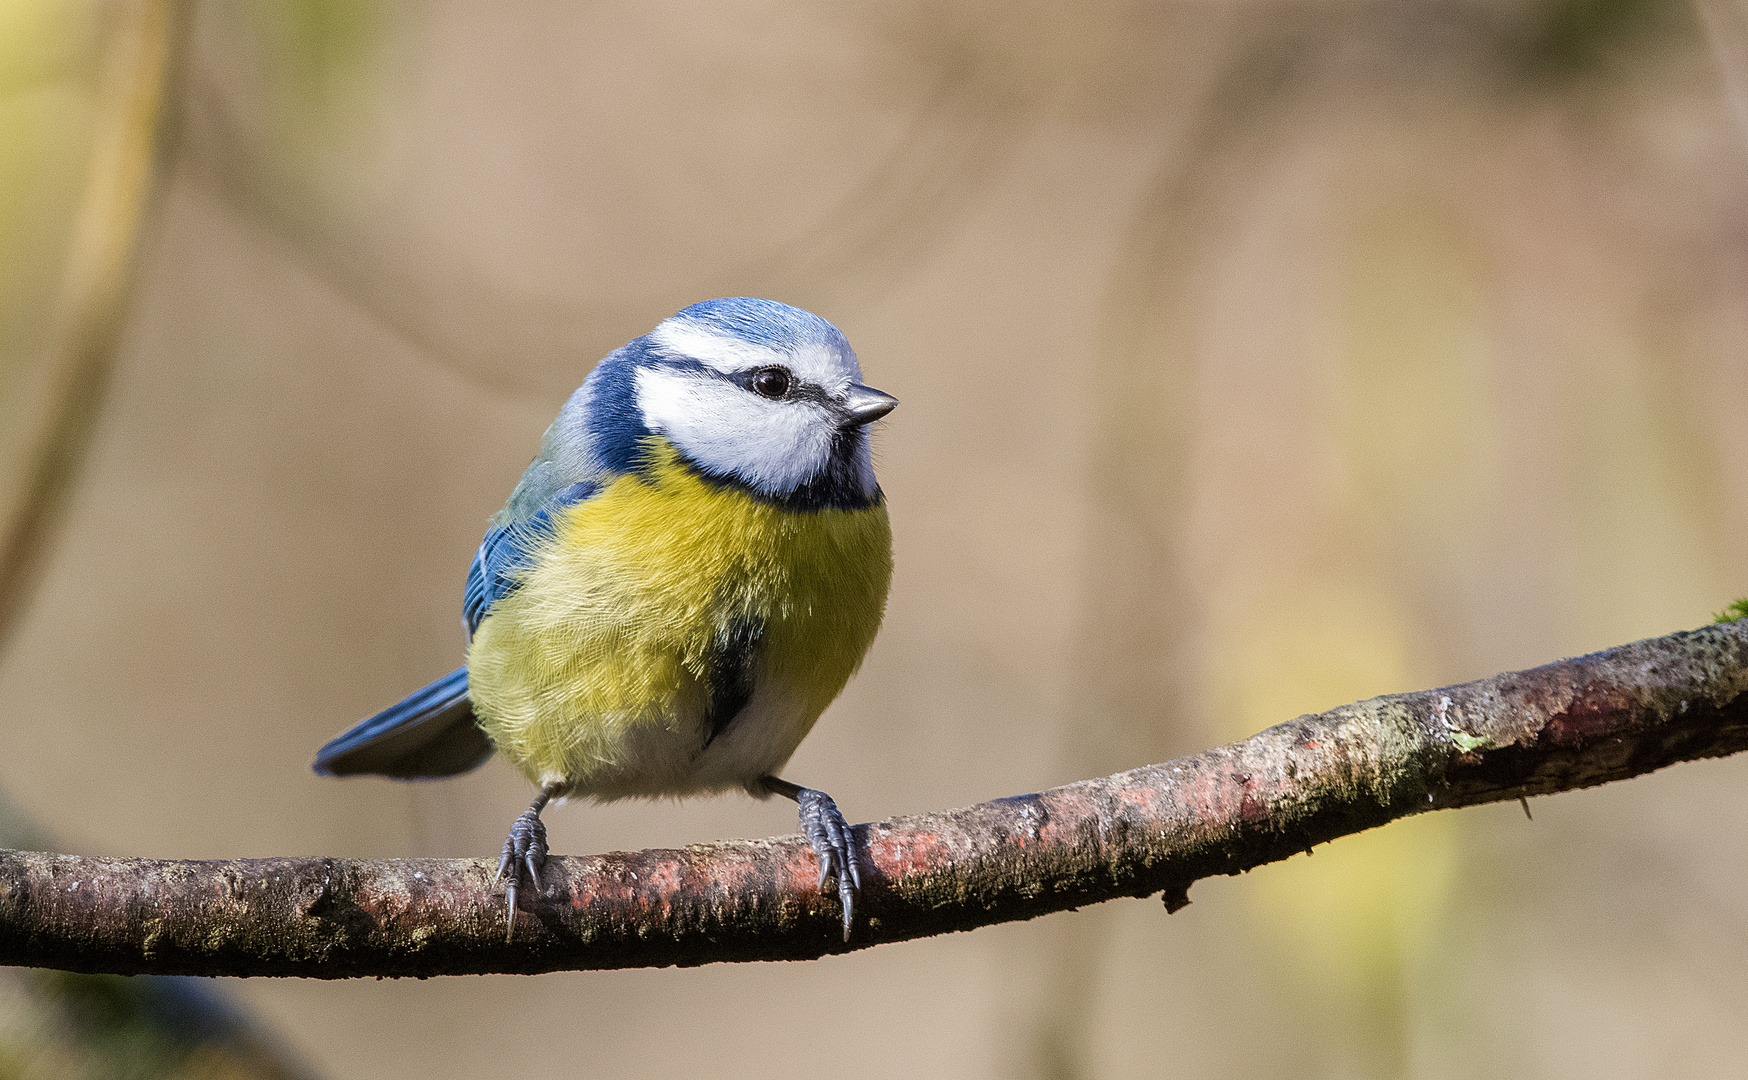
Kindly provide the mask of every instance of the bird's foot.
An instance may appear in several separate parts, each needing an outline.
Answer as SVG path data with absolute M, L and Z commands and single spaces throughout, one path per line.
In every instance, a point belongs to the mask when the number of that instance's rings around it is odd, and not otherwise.
M 543 793 L 528 810 L 521 814 L 512 825 L 502 850 L 500 863 L 494 882 L 507 876 L 506 893 L 507 917 L 506 942 L 512 941 L 517 911 L 517 896 L 524 873 L 537 894 L 541 887 L 540 869 L 544 866 L 548 852 L 545 826 L 538 815 L 551 796 L 549 791 Z
M 816 789 L 800 788 L 794 796 L 799 806 L 799 819 L 805 837 L 818 857 L 820 868 L 819 887 L 823 890 L 828 880 L 835 876 L 843 914 L 843 938 L 849 941 L 853 917 L 854 898 L 861 885 L 851 828 L 829 795 Z

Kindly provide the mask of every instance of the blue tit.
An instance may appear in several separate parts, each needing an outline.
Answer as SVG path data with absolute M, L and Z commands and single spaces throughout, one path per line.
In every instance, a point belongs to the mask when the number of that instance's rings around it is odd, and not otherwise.
M 681 796 L 740 788 L 761 799 L 775 793 L 797 801 L 804 834 L 819 858 L 821 886 L 836 876 L 847 939 L 859 877 L 848 825 L 828 795 L 777 778 L 800 742 L 859 666 L 882 620 L 892 569 L 889 517 L 873 470 L 868 425 L 893 410 L 897 399 L 862 384 L 858 361 L 841 331 L 810 312 L 769 300 L 733 297 L 691 305 L 603 359 L 564 405 L 504 508 L 493 518 L 468 572 L 464 596 L 466 665 L 329 741 L 316 755 L 318 774 L 429 778 L 460 774 L 501 752 L 540 792 L 511 829 L 500 858 L 511 935 L 523 880 L 538 892 L 547 845 L 540 813 L 551 799 Z

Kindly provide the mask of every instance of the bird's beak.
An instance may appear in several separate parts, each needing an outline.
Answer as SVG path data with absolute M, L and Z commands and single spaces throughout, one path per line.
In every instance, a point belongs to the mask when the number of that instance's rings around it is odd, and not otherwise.
M 846 416 L 845 427 L 859 427 L 885 416 L 899 404 L 896 398 L 865 385 L 850 384 L 844 402 Z

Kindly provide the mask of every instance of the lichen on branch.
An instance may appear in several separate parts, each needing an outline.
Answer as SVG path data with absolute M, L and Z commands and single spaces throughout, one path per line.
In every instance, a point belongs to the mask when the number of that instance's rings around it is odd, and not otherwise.
M 1680 761 L 1731 754 L 1748 747 L 1748 620 L 1647 640 L 1544 666 L 1445 688 L 1379 697 L 1286 722 L 1243 741 L 1173 761 L 963 808 L 856 827 L 863 890 L 852 940 L 842 941 L 835 895 L 818 890 L 815 856 L 799 836 L 549 860 L 539 896 L 526 898 L 510 942 L 490 860 L 288 858 L 201 862 L 0 851 L 0 962 L 93 972 L 344 977 L 538 972 L 755 960 L 795 960 L 1031 917 L 1112 898 L 1163 893 L 1168 911 L 1181 907 L 1194 880 L 1239 872 L 1411 814 L 1576 789 L 1642 774 Z

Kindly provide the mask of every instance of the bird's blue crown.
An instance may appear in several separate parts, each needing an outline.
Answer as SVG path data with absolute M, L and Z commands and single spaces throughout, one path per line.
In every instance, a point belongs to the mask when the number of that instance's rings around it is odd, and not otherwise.
M 703 301 L 681 310 L 672 318 L 691 321 L 750 343 L 785 352 L 811 345 L 822 345 L 837 351 L 849 352 L 848 341 L 838 328 L 826 320 L 806 310 L 772 300 L 749 297 L 733 297 Z

